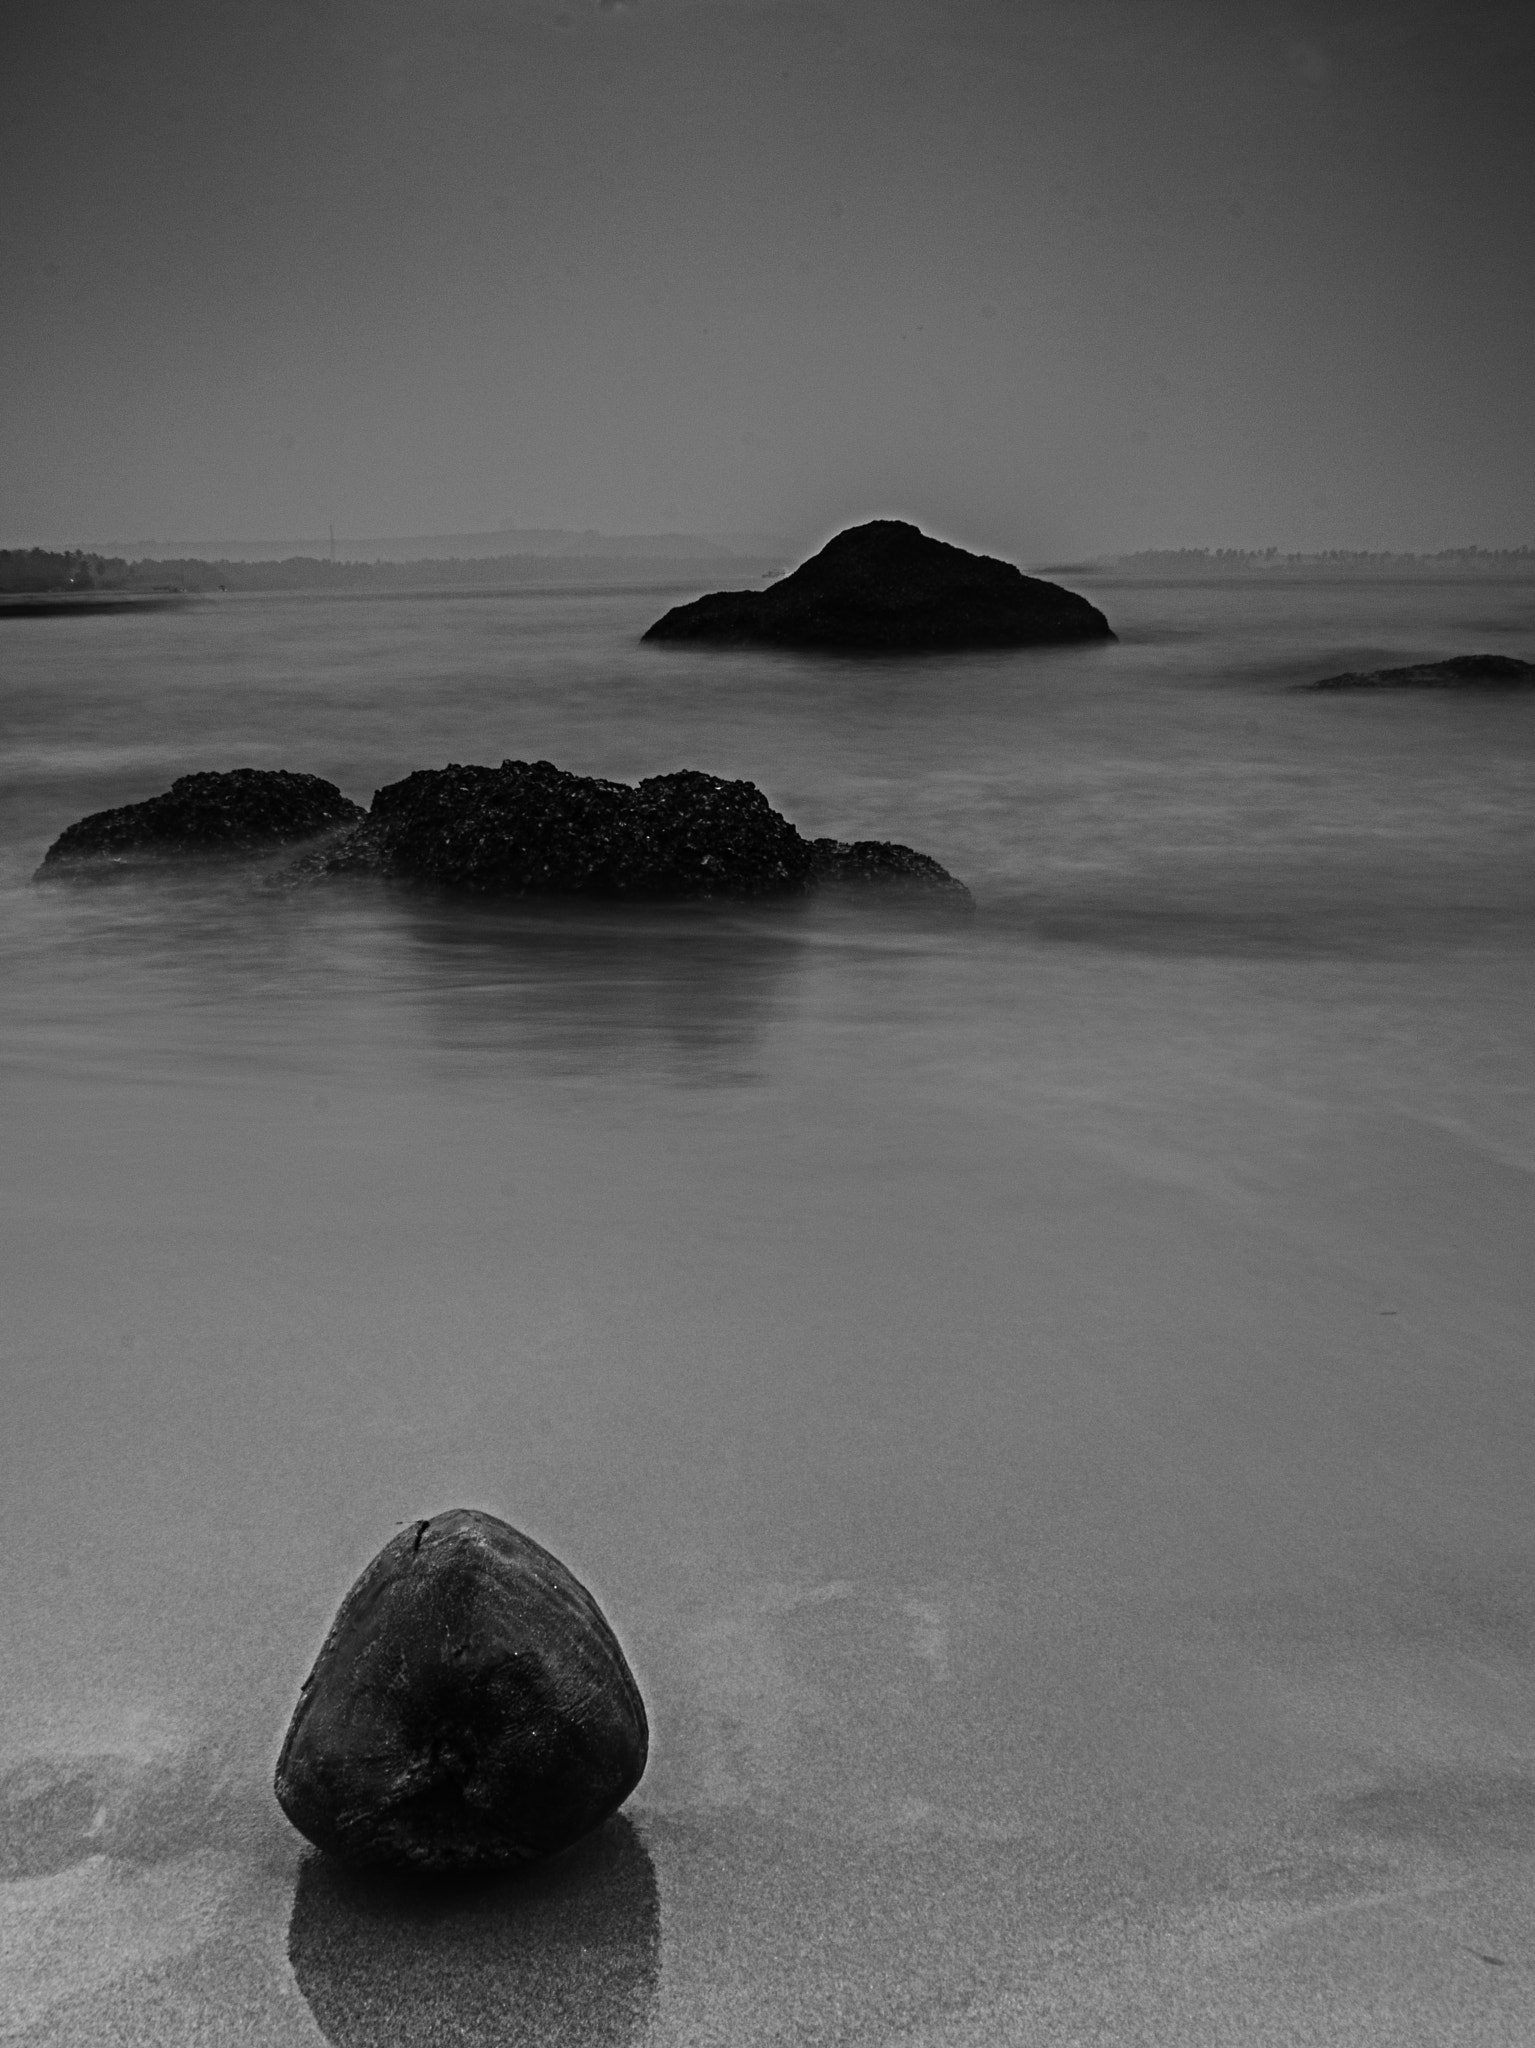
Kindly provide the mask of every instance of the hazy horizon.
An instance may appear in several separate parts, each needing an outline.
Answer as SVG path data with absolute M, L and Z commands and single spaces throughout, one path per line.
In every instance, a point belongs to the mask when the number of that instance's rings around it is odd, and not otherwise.
M 526 559 L 615 561 L 648 559 L 659 563 L 718 564 L 722 575 L 731 563 L 756 563 L 776 556 L 789 565 L 807 558 L 831 536 L 827 532 L 804 540 L 781 534 L 694 534 L 660 531 L 614 534 L 595 529 L 502 529 L 479 533 L 362 536 L 326 535 L 96 539 L 66 542 L 2 541 L 0 552 L 31 549 L 137 562 L 188 560 L 253 564 L 291 559 L 334 561 L 339 566 L 360 567 Z M 1207 541 L 1119 550 L 1078 550 L 1074 561 L 1056 560 L 1055 570 L 1104 566 L 1145 556 L 1277 557 L 1281 562 L 1321 560 L 1330 555 L 1420 561 L 1483 554 L 1496 559 L 1535 554 L 1535 542 L 1492 546 L 1471 540 L 1434 549 L 1374 549 L 1343 546 L 1317 550 L 1228 545 Z M 1029 565 L 1036 570 L 1052 566 L 1037 558 Z
M 608 534 L 786 535 L 795 546 L 880 513 L 1020 561 L 1182 546 L 1323 550 L 1522 546 L 1535 537 L 1535 399 L 1526 367 L 1535 293 L 1524 205 L 1535 23 L 1520 5 L 1161 0 L 429 0 L 429 4 L 159 4 L 127 15 L 96 0 L 68 1 L 12 25 L 0 128 L 6 194 L 0 545 L 90 546 L 111 535 L 443 537 L 539 527 Z

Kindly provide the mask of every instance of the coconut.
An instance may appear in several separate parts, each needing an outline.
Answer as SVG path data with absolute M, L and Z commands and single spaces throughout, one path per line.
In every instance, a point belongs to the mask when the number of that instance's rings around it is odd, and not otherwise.
M 593 1596 L 557 1557 L 507 1523 L 483 1511 L 459 1508 L 410 1525 L 379 1552 L 348 1593 L 300 1694 L 276 1767 L 275 1795 L 292 1824 L 322 1851 L 354 1864 L 443 1872 L 497 1869 L 554 1854 L 588 1833 L 615 1811 L 639 1782 L 648 1756 L 648 1727 L 643 1701 L 622 1649 Z

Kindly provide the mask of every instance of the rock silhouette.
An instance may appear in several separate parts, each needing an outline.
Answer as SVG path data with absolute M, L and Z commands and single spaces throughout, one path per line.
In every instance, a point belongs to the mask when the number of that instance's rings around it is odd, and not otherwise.
M 844 530 L 798 568 L 764 590 L 719 591 L 672 609 L 646 631 L 644 640 L 858 652 L 920 652 L 1008 647 L 1114 639 L 1105 616 L 1084 598 L 1053 583 L 1024 575 L 1016 566 L 929 537 L 907 521 L 877 520 Z
M 322 777 L 288 771 L 244 768 L 221 772 L 200 772 L 178 778 L 167 792 L 145 801 L 88 815 L 68 827 L 45 853 L 42 869 L 156 853 L 249 854 L 308 839 L 363 817 L 363 810 Z
M 1482 689 L 1535 688 L 1535 663 L 1506 656 L 1480 654 L 1369 672 L 1345 672 L 1302 686 L 1313 690 L 1438 688 L 1443 689 Z
M 555 1854 L 591 1831 L 616 1810 L 644 1773 L 649 1730 L 641 1696 L 617 1640 L 591 1594 L 555 1556 L 502 1520 L 478 1510 L 456 1509 L 408 1527 L 383 1548 L 349 1591 L 300 1695 L 277 1765 L 275 1795 L 291 1822 L 320 1849 L 349 1863 L 430 1872 L 488 1871 Z

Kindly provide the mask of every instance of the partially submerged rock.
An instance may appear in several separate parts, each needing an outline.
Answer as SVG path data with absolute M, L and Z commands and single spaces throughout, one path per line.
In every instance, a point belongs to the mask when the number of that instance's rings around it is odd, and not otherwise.
M 292 1824 L 320 1849 L 350 1863 L 431 1872 L 490 1870 L 553 1854 L 581 1838 L 615 1811 L 640 1780 L 649 1750 L 644 1705 L 621 1648 L 592 1595 L 557 1558 L 510 1525 L 480 1510 L 456 1509 L 413 1525 L 386 1545 L 349 1591 L 302 1691 L 275 1770 L 275 1795 Z
M 1343 673 L 1322 679 L 1303 687 L 1318 690 L 1396 688 L 1486 689 L 1535 688 L 1535 663 L 1506 656 L 1479 654 L 1382 670 Z
M 546 761 L 507 761 L 496 767 L 458 764 L 416 772 L 377 791 L 367 813 L 319 777 L 247 769 L 182 777 L 160 798 L 87 817 L 67 829 L 47 852 L 39 875 L 165 856 L 261 854 L 283 844 L 326 836 L 290 870 L 294 876 L 365 874 L 501 897 L 576 896 L 639 901 L 744 899 L 802 894 L 822 883 L 891 883 L 969 907 L 969 892 L 928 855 L 888 842 L 808 841 L 752 783 L 684 770 L 629 784 L 568 773 Z
M 932 858 L 898 843 L 873 841 L 840 842 L 830 838 L 819 838 L 811 842 L 813 860 L 812 879 L 817 883 L 844 889 L 864 890 L 874 885 L 895 885 L 910 891 L 971 901 L 968 889 Z
M 178 778 L 167 792 L 145 801 L 87 815 L 66 829 L 44 855 L 44 870 L 83 862 L 120 860 L 155 853 L 251 854 L 302 841 L 364 817 L 364 812 L 334 785 L 317 776 L 280 770 L 242 768 L 223 772 L 201 772 Z
M 824 881 L 890 881 L 969 903 L 968 891 L 929 857 L 887 842 L 806 841 L 753 784 L 686 770 L 627 784 L 569 774 L 548 762 L 504 761 L 499 768 L 453 764 L 441 770 L 422 770 L 378 791 L 364 823 L 307 863 L 314 873 L 365 872 L 502 896 L 568 895 L 639 900 L 746 898 L 801 894 Z
M 764 590 L 719 591 L 672 609 L 646 631 L 645 640 L 870 652 L 926 652 L 1114 639 L 1104 614 L 1082 597 L 1047 581 L 1030 577 L 1008 563 L 931 538 L 909 522 L 877 519 L 841 532 L 801 566 Z
M 563 772 L 548 761 L 505 761 L 498 767 L 458 765 L 416 772 L 377 791 L 366 822 L 319 863 L 328 871 L 363 870 L 495 895 L 563 894 L 651 899 L 766 895 L 803 888 L 812 869 L 809 846 L 754 785 L 685 770 L 644 780 L 636 786 Z

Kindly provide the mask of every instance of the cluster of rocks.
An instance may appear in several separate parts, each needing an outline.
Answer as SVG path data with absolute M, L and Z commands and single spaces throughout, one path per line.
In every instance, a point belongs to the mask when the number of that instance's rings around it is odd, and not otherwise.
M 685 770 L 628 784 L 568 773 L 547 762 L 506 761 L 498 767 L 458 765 L 416 772 L 377 791 L 367 813 L 319 777 L 250 769 L 182 777 L 163 796 L 80 819 L 47 850 L 39 875 L 126 863 L 136 857 L 170 854 L 252 854 L 306 840 L 323 839 L 303 856 L 298 871 L 311 876 L 365 873 L 503 898 L 558 895 L 647 901 L 797 895 L 817 887 L 892 884 L 968 906 L 969 891 L 930 857 L 893 842 L 805 839 L 753 784 Z
M 183 776 L 159 797 L 81 818 L 48 849 L 39 874 L 108 869 L 175 854 L 250 856 L 316 840 L 300 867 L 309 876 L 367 873 L 497 896 L 569 895 L 642 900 L 758 897 L 889 883 L 968 906 L 969 892 L 929 856 L 890 841 L 806 840 L 752 784 L 685 770 L 628 784 L 566 773 L 547 761 L 506 761 L 498 767 L 458 765 L 417 772 L 378 791 L 367 813 L 318 776 L 251 769 Z M 1004 563 L 931 538 L 906 521 L 875 520 L 845 531 L 766 591 L 716 592 L 665 614 L 646 639 L 890 653 L 1003 647 L 1114 639 L 1105 617 L 1083 598 Z
M 1048 581 L 1027 576 L 1013 565 L 931 538 L 906 521 L 876 520 L 842 531 L 799 567 L 766 589 L 715 592 L 670 610 L 645 633 L 645 640 L 846 652 L 913 653 L 1114 640 L 1107 618 L 1084 598 Z

